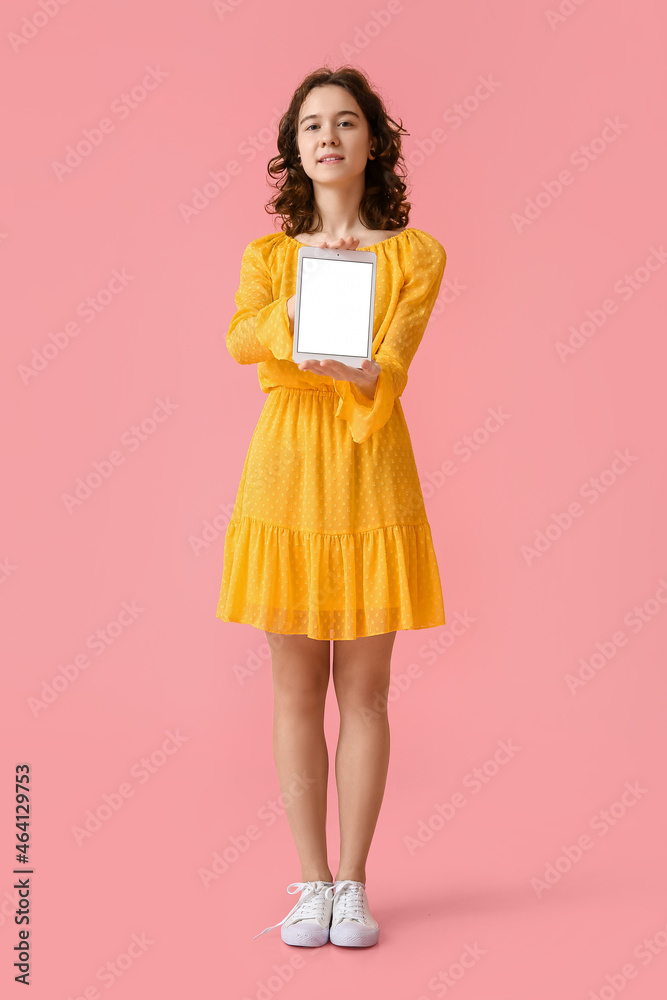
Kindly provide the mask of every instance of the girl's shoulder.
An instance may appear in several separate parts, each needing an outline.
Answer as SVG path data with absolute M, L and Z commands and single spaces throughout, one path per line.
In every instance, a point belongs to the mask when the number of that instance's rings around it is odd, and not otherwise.
M 436 237 L 425 231 L 414 227 L 410 227 L 403 232 L 408 235 L 408 241 L 411 251 L 416 254 L 424 254 L 428 257 L 437 259 L 441 258 L 446 258 L 446 252 L 443 246 Z
M 447 257 L 446 251 L 437 238 L 424 230 L 414 227 L 408 227 L 395 239 L 390 241 L 384 246 L 380 243 L 380 248 L 386 252 L 392 270 L 400 270 L 404 277 L 408 275 L 426 274 L 432 276 L 434 280 L 443 273 L 446 265 Z
M 269 247 L 278 242 L 285 239 L 289 239 L 283 231 L 277 231 L 258 237 L 250 242 L 248 245 L 258 250 L 262 250 Z
M 271 271 L 271 263 L 275 258 L 274 250 L 284 242 L 289 242 L 290 240 L 283 231 L 278 232 L 274 232 L 255 238 L 246 245 L 244 251 L 244 257 L 248 257 L 261 260 Z

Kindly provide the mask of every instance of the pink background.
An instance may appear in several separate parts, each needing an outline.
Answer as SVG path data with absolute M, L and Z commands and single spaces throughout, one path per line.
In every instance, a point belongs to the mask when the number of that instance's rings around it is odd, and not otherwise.
M 0 961 L 3 996 L 26 995 L 14 979 L 14 766 L 31 764 L 32 998 L 248 997 L 364 997 L 557 1000 L 664 997 L 667 981 L 667 908 L 665 896 L 665 636 L 667 624 L 664 397 L 665 364 L 664 7 L 658 3 L 564 2 L 561 20 L 550 25 L 548 2 L 439 4 L 416 0 L 377 4 L 237 3 L 67 3 L 9 0 L 3 6 L 2 91 L 13 95 L 3 129 L 1 270 L 4 289 L 2 613 L 3 617 Z M 413 225 L 436 235 L 449 254 L 442 291 L 403 397 L 442 576 L 448 627 L 398 635 L 393 659 L 392 756 L 387 792 L 368 866 L 368 899 L 381 927 L 380 944 L 371 950 L 288 948 L 278 934 L 252 936 L 282 918 L 296 901 L 284 888 L 301 875 L 278 793 L 271 748 L 271 676 L 264 633 L 215 619 L 226 526 L 250 438 L 263 403 L 254 366 L 236 366 L 224 348 L 244 245 L 274 228 L 265 176 L 279 118 L 301 78 L 326 61 L 363 67 L 407 130 Z M 115 451 L 121 460 L 70 513 L 62 499 Z M 54 166 L 106 117 L 109 131 L 60 179 Z M 200 873 L 225 851 L 230 865 L 206 887 Z M 35 360 L 55 336 L 78 323 L 37 372 Z M 330 863 L 337 861 L 336 800 L 331 778 Z M 326 726 L 333 751 L 338 717 L 331 691 Z M 581 345 L 562 360 L 556 349 L 575 329 Z M 103 821 L 80 843 L 75 834 L 98 809 Z M 222 179 L 186 215 L 213 172 Z M 99 310 L 91 322 L 80 310 L 90 296 Z M 493 762 L 501 740 L 519 749 Z M 567 679 L 581 671 L 590 679 L 571 690 Z M 532 221 L 515 222 L 537 198 Z M 539 531 L 547 544 L 530 559 Z M 108 644 L 87 645 L 100 629 Z

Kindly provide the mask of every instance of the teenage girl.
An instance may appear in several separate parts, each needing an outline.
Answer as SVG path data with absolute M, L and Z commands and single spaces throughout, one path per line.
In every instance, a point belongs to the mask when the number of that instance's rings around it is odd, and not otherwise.
M 269 162 L 270 175 L 283 177 L 270 207 L 282 220 L 282 229 L 251 241 L 244 250 L 235 312 L 225 342 L 239 364 L 257 364 L 260 387 L 268 395 L 249 446 L 225 542 L 223 577 L 216 615 L 224 621 L 245 623 L 265 631 L 271 649 L 274 693 L 274 759 L 301 868 L 301 880 L 286 887 L 300 899 L 279 925 L 285 943 L 304 946 L 335 945 L 363 947 L 377 943 L 380 928 L 370 912 L 366 892 L 366 863 L 385 788 L 390 745 L 386 705 L 395 632 L 445 624 L 440 578 L 409 434 L 399 397 L 407 384 L 407 370 L 423 336 L 441 284 L 447 256 L 441 244 L 427 232 L 407 226 L 410 206 L 401 174 L 401 132 L 362 73 L 348 66 L 338 70 L 320 69 L 303 79 L 279 125 L 278 155 Z M 371 249 L 378 255 L 372 354 L 358 369 L 335 360 L 294 362 L 292 357 L 297 258 L 300 245 L 351 250 Z M 325 825 L 329 761 L 323 726 L 325 703 L 331 673 L 341 720 L 335 762 L 340 828 L 340 854 L 335 880 L 328 861 Z

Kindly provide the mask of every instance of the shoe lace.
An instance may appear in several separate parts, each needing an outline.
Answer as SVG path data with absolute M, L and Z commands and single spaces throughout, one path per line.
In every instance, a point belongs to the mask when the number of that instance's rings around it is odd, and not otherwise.
M 335 885 L 335 894 L 336 920 L 351 919 L 365 922 L 364 897 L 365 890 L 362 883 L 352 880 L 342 880 Z
M 289 913 L 279 923 L 266 928 L 261 932 L 253 937 L 253 939 L 283 924 L 291 916 L 299 910 L 298 919 L 316 919 L 324 916 L 325 899 L 333 897 L 334 889 L 333 884 L 321 881 L 311 881 L 307 882 L 294 882 L 287 886 L 287 892 L 291 894 L 302 892 L 303 894 Z

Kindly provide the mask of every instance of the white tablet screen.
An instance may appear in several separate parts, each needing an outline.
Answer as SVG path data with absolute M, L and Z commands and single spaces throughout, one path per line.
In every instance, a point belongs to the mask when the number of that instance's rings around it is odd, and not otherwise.
M 363 357 L 367 354 L 369 331 L 372 322 L 371 311 L 373 266 L 371 262 L 327 259 L 303 258 L 297 350 L 321 354 L 333 358 L 337 355 Z

